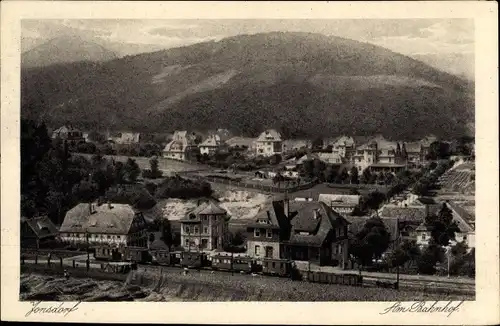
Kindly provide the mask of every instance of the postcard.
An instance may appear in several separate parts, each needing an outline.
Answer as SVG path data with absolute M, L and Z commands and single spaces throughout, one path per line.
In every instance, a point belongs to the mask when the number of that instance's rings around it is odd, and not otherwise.
M 499 323 L 498 82 L 497 5 L 488 2 L 47 2 L 2 1 L 2 71 L 1 150 L 2 238 L 1 242 L 2 320 L 64 322 L 274 324 L 495 324 Z

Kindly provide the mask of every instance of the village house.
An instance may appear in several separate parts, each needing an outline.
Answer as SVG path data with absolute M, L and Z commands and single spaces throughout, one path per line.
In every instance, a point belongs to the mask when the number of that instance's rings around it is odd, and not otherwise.
M 285 200 L 276 200 L 259 212 L 252 223 L 247 226 L 247 254 L 255 258 L 288 259 L 299 261 L 308 261 L 322 265 L 339 265 L 343 268 L 347 262 L 348 254 L 348 239 L 347 234 L 348 222 L 324 203 L 318 202 L 302 202 Z
M 110 203 L 100 205 L 92 203 L 80 203 L 68 211 L 60 228 L 60 232 L 61 240 L 66 243 L 78 247 L 94 246 L 97 250 L 108 250 L 103 254 L 112 256 L 121 255 L 121 250 L 125 247 L 147 247 L 148 241 L 147 226 L 146 221 L 142 212 L 135 209 L 130 205 Z
M 21 217 L 21 225 L 20 229 L 21 241 L 21 248 L 51 248 L 49 247 L 59 240 L 59 233 L 56 226 L 52 222 L 47 216 L 40 216 L 31 218 Z
M 83 136 L 83 132 L 80 130 L 70 125 L 67 126 L 65 125 L 53 131 L 52 135 L 52 139 L 59 139 L 65 141 L 70 145 L 76 145 L 80 143 L 84 143 L 85 142 L 85 138 Z
M 455 203 L 451 202 L 445 202 L 444 205 L 451 210 L 453 217 L 453 221 L 457 224 L 459 231 L 455 233 L 455 237 L 450 244 L 454 245 L 459 242 L 463 243 L 469 248 L 475 248 L 475 225 L 474 218 L 464 209 Z M 417 231 L 417 244 L 421 246 L 428 245 L 431 237 L 431 228 L 422 222 Z
M 200 150 L 200 154 L 213 155 L 216 151 L 225 147 L 227 147 L 225 143 L 221 138 L 220 136 L 216 134 L 211 134 L 213 135 L 210 135 L 200 144 L 198 146 Z
M 396 173 L 406 168 L 406 161 L 400 143 L 396 142 L 388 141 L 382 136 L 380 135 L 375 137 L 367 143 L 364 144 L 356 148 L 356 152 L 353 156 L 353 163 L 360 173 L 361 172 L 368 167 L 372 172 L 389 172 Z
M 297 261 L 308 261 L 312 263 L 320 265 L 338 266 L 341 268 L 347 268 L 349 247 L 348 230 L 349 222 L 339 214 L 335 212 L 323 202 L 292 202 L 290 205 L 289 219 L 291 220 L 291 229 L 289 240 L 284 243 L 284 257 Z
M 173 136 L 171 141 L 167 144 L 163 150 L 163 157 L 170 159 L 183 161 L 188 160 L 190 151 L 197 148 L 196 141 L 196 137 L 195 133 L 189 133 L 186 131 L 176 131 Z
M 265 258 L 280 259 L 284 258 L 283 249 L 283 243 L 289 239 L 291 226 L 290 221 L 287 216 L 289 201 L 283 201 L 275 200 L 258 213 L 252 223 L 248 224 L 247 229 L 247 252 L 248 256 L 256 258 Z
M 307 149 L 312 147 L 312 144 L 310 140 L 294 139 L 290 139 L 288 140 L 284 140 L 283 143 L 283 152 L 290 152 L 295 151 L 301 149 Z
M 343 215 L 351 214 L 357 206 L 361 204 L 362 200 L 362 196 L 358 195 L 333 194 L 320 194 L 318 201 L 322 202 L 326 204 L 330 207 L 336 212 Z
M 108 134 L 108 138 L 107 136 L 108 141 L 118 144 L 136 144 L 141 142 L 141 133 L 127 132 L 118 132 L 116 133 L 112 133 Z
M 256 154 L 264 156 L 271 156 L 277 154 L 283 154 L 283 141 L 280 133 L 273 129 L 269 129 L 260 134 L 256 141 Z
M 185 217 L 180 220 L 181 226 L 181 244 L 185 251 L 210 251 L 218 249 L 222 249 L 226 246 L 228 238 L 228 223 L 230 218 L 225 209 L 221 208 L 219 204 L 212 200 L 200 204 L 192 211 L 188 213 Z
M 347 160 L 351 160 L 350 159 L 355 150 L 355 141 L 353 137 L 347 136 L 341 136 L 332 143 L 332 153 L 333 153 Z

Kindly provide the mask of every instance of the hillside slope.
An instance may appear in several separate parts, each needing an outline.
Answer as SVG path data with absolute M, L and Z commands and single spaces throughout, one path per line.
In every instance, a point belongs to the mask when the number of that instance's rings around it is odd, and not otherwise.
M 23 68 L 40 67 L 56 64 L 77 62 L 80 61 L 95 61 L 97 62 L 110 60 L 116 58 L 116 54 L 97 43 L 74 36 L 62 36 L 38 45 L 21 54 L 21 64 Z
M 275 33 L 235 36 L 218 41 L 127 57 L 102 63 L 85 62 L 22 70 L 23 116 L 41 115 L 50 123 L 58 125 L 70 120 L 84 128 L 117 126 L 136 130 L 165 132 L 180 128 L 209 129 L 216 125 L 251 137 L 266 127 L 279 128 L 287 136 L 313 136 L 343 133 L 368 133 L 379 132 L 390 138 L 397 137 L 414 138 L 431 133 L 445 137 L 461 134 L 467 122 L 473 121 L 474 111 L 473 91 L 469 82 L 431 67 L 421 62 L 377 46 L 341 38 L 305 33 Z

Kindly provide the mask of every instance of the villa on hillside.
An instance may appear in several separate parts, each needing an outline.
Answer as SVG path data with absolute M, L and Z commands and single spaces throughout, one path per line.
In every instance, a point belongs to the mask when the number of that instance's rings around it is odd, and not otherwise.
M 107 136 L 108 141 L 118 144 L 136 144 L 140 142 L 141 138 L 141 133 L 129 132 L 119 132 L 115 133 L 111 133 Z
M 283 141 L 283 152 L 289 152 L 301 149 L 306 149 L 311 148 L 312 144 L 310 140 L 296 139 L 289 139 Z
M 65 141 L 70 145 L 77 145 L 77 144 L 86 142 L 85 138 L 83 136 L 83 132 L 80 130 L 70 125 L 66 126 L 63 126 L 53 131 L 52 135 L 52 139 L 59 139 Z
M 277 154 L 283 154 L 283 141 L 280 133 L 273 129 L 269 129 L 260 134 L 255 142 L 256 146 L 256 154 L 264 156 L 271 156 Z
M 356 148 L 356 152 L 353 156 L 353 163 L 360 173 L 368 167 L 373 172 L 391 172 L 396 173 L 406 168 L 406 155 L 402 149 L 400 143 L 386 140 L 383 136 L 380 135 L 373 138 L 368 142 Z
M 216 134 L 211 134 L 200 144 L 198 146 L 200 150 L 200 154 L 212 155 L 213 154 L 218 150 L 222 148 L 227 146 L 220 136 Z
M 186 131 L 175 131 L 171 141 L 167 144 L 163 150 L 163 157 L 165 158 L 184 161 L 188 159 L 188 155 L 190 150 L 197 149 L 196 142 L 195 143 L 196 137 L 195 133 L 189 133 Z
M 181 245 L 185 251 L 210 251 L 224 248 L 228 240 L 228 227 L 229 217 L 226 210 L 222 208 L 214 200 L 210 200 L 201 204 L 180 220 L 181 226 Z

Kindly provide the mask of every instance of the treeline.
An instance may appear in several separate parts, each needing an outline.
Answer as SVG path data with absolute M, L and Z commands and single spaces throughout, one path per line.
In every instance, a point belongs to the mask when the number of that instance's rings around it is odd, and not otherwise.
M 78 155 L 71 155 L 67 143 L 53 142 L 49 136 L 45 124 L 27 120 L 21 120 L 21 215 L 28 217 L 47 215 L 55 224 L 60 224 L 66 212 L 77 204 L 82 202 L 97 201 L 110 201 L 118 203 L 127 203 L 140 208 L 148 208 L 156 204 L 156 198 L 187 198 L 206 197 L 211 195 L 212 191 L 210 184 L 195 182 L 178 177 L 166 178 L 155 191 L 151 192 L 151 185 L 144 186 L 138 183 L 138 179 L 141 174 L 141 170 L 135 160 L 129 158 L 125 163 L 105 158 L 101 155 L 97 154 L 88 159 Z M 161 176 L 157 160 L 151 159 L 152 169 L 148 172 L 157 178 Z
M 163 149 L 162 145 L 154 143 L 144 143 L 122 144 L 114 144 L 106 142 L 104 143 L 86 142 L 82 142 L 77 144 L 68 146 L 69 151 L 72 152 L 88 154 L 113 155 L 131 156 L 135 157 L 139 156 L 144 157 L 160 156 Z
M 395 268 L 401 267 L 405 273 L 415 273 L 431 275 L 440 274 L 460 275 L 471 277 L 475 277 L 475 249 L 468 251 L 465 243 L 461 242 L 452 245 L 447 253 L 445 248 L 450 246 L 456 235 L 460 231 L 453 219 L 451 211 L 444 203 L 438 213 L 427 217 L 424 223 L 425 227 L 430 230 L 431 238 L 428 245 L 421 247 L 414 241 L 405 240 L 400 241 L 398 237 L 391 239 L 391 235 L 382 219 L 378 217 L 370 217 L 359 231 L 351 235 L 352 240 L 349 251 L 349 255 L 353 263 L 357 265 L 360 270 L 377 271 L 391 271 Z M 444 267 L 450 260 L 449 269 Z

